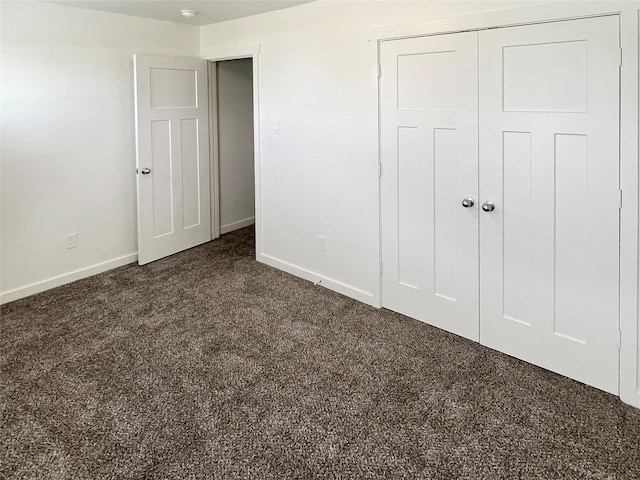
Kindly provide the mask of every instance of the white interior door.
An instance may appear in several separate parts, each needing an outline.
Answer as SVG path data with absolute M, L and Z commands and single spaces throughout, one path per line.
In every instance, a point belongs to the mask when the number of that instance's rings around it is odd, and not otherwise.
M 136 119 L 138 227 L 138 249 L 139 263 L 144 264 L 211 240 L 209 157 L 208 101 L 207 92 L 207 66 L 204 60 L 185 58 L 175 58 L 135 55 L 134 59 Z
M 477 31 L 385 42 L 380 47 L 381 78 L 380 83 L 382 177 L 381 182 L 383 287 L 383 306 L 471 339 L 478 340 L 478 204 L 463 207 L 461 203 L 465 196 L 477 201 L 478 180 L 477 69 Z
M 479 35 L 480 122 L 480 203 L 490 201 L 496 205 L 492 212 L 480 211 L 481 343 L 501 351 L 610 392 L 618 392 L 618 348 L 619 156 L 619 43 L 617 17 L 613 16 L 481 31 Z

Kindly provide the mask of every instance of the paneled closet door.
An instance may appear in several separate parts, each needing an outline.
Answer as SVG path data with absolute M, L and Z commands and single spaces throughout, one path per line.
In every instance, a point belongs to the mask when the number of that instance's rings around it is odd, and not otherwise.
M 381 119 L 381 158 L 382 166 L 381 189 L 383 280 L 383 306 L 471 339 L 478 340 L 478 297 L 477 110 L 477 31 L 383 42 L 380 49 L 381 68 L 380 93 Z
M 618 338 L 619 166 L 619 49 L 617 16 L 612 16 L 481 31 L 479 37 L 480 125 L 480 199 L 480 278 L 481 290 L 480 343 L 615 394 L 618 390 Z

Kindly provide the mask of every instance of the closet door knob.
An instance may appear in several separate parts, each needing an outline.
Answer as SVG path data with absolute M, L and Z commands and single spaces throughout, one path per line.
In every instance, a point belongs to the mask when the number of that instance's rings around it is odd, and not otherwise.
M 486 212 L 492 212 L 495 208 L 495 204 L 491 201 L 485 201 L 482 206 L 482 210 Z
M 151 170 L 148 168 L 144 168 L 141 170 L 141 174 L 146 175 L 150 174 Z
M 472 207 L 474 204 L 474 199 L 470 197 L 465 197 L 462 201 L 461 203 L 463 207 L 468 208 Z

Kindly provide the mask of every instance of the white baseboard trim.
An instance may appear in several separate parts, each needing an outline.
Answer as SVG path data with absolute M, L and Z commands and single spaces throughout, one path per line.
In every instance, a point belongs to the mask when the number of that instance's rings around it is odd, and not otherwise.
M 638 391 L 630 392 L 630 393 L 623 390 L 621 385 L 620 392 L 620 397 L 621 401 L 634 407 L 640 408 L 640 392 Z
M 220 230 L 220 234 L 224 234 L 251 225 L 255 223 L 255 216 L 254 216 L 225 225 L 221 225 Z
M 296 276 L 320 285 L 369 305 L 379 308 L 379 300 L 371 293 L 306 269 L 263 253 L 258 253 L 256 257 L 258 261 L 279 269 Z
M 125 265 L 136 262 L 138 258 L 137 252 L 77 270 L 28 285 L 0 293 L 0 304 L 4 304 L 16 300 L 38 293 L 85 278 Z

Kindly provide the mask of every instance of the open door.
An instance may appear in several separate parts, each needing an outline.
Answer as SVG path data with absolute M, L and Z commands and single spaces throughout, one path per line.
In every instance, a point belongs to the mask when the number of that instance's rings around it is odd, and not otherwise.
M 145 264 L 211 240 L 208 103 L 207 86 L 207 61 L 197 59 L 134 55 L 134 63 L 138 230 L 138 250 L 139 264 Z

